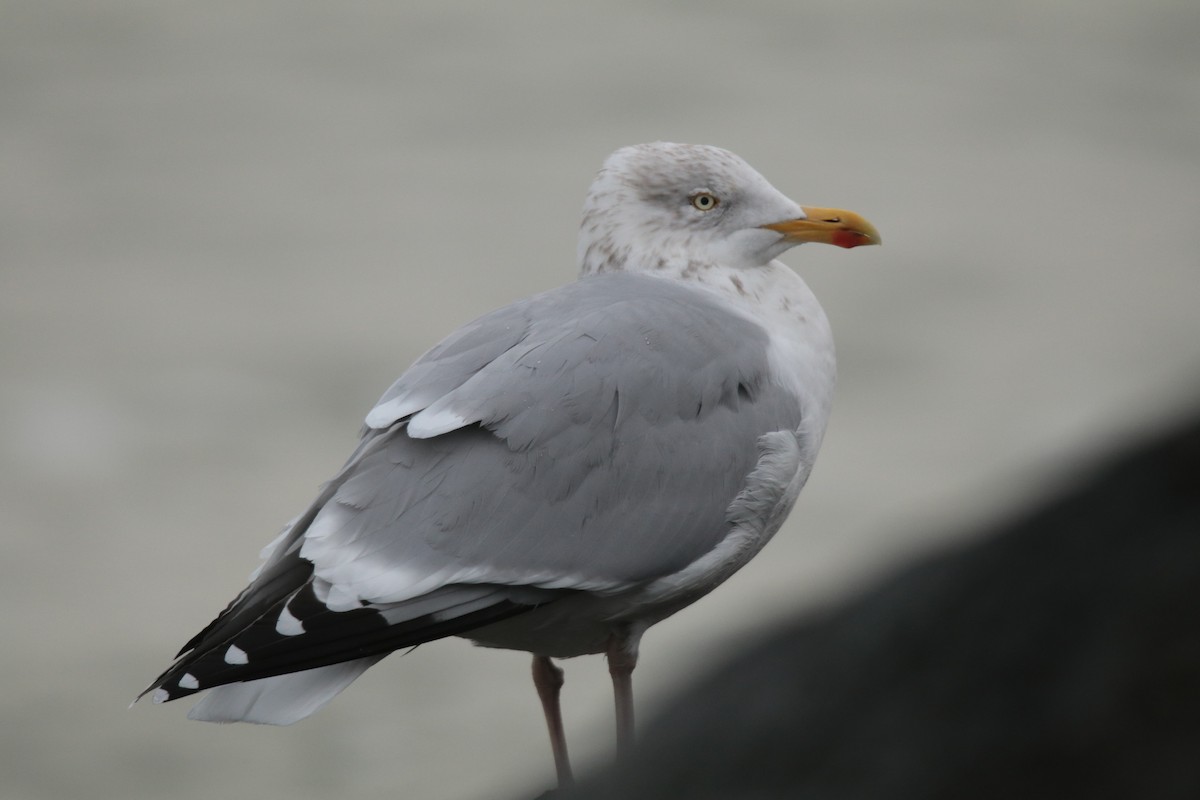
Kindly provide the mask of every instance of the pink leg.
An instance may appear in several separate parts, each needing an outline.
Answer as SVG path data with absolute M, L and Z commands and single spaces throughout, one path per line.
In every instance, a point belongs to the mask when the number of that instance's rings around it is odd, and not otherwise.
M 613 684 L 616 718 L 617 756 L 620 757 L 628 753 L 634 743 L 634 707 L 632 685 L 632 674 L 637 662 L 637 639 L 628 635 L 613 634 L 610 638 L 607 650 L 608 665 Z
M 533 680 L 543 708 L 553 753 L 559 788 L 570 787 L 574 782 L 567 749 L 559 699 L 560 690 L 564 682 L 562 670 L 553 663 L 549 657 L 534 655 L 532 667 Z

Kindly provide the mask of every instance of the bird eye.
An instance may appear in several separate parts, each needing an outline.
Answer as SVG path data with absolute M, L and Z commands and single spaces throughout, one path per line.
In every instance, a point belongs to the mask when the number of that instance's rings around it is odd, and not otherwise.
M 716 196 L 708 192 L 698 192 L 690 198 L 692 206 L 698 210 L 705 212 L 712 210 L 718 205 L 719 201 Z

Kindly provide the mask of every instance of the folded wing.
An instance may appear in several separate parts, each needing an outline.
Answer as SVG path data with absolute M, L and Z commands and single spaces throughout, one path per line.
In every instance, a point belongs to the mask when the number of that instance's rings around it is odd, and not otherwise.
M 712 550 L 730 529 L 729 508 L 756 464 L 762 435 L 801 427 L 799 401 L 771 379 L 763 327 L 712 300 L 703 290 L 642 275 L 598 275 L 501 309 L 461 328 L 415 363 L 381 398 L 352 457 L 306 511 L 264 553 L 265 562 L 250 584 L 219 617 L 185 646 L 178 661 L 152 685 L 158 699 L 173 699 L 211 687 L 352 662 L 358 666 L 327 671 L 333 694 L 386 652 L 486 625 L 575 592 L 618 592 L 675 572 Z M 262 700 L 243 689 L 229 690 L 213 719 Z

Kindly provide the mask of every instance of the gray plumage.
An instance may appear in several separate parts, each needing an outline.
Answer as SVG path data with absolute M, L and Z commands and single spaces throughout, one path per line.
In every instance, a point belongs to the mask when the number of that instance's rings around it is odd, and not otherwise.
M 727 530 L 726 510 L 757 460 L 756 440 L 770 431 L 800 427 L 800 410 L 785 390 L 769 381 L 765 336 L 758 326 L 733 314 L 693 287 L 632 274 L 598 275 L 513 305 L 469 324 L 418 361 L 381 399 L 378 411 L 400 401 L 412 427 L 426 414 L 450 412 L 464 423 L 436 437 L 413 439 L 386 414 L 371 413 L 368 436 L 387 438 L 362 454 L 330 501 L 338 506 L 338 525 L 322 540 L 321 553 L 341 553 L 339 566 L 318 569 L 320 575 L 375 600 L 405 599 L 413 584 L 392 577 L 396 563 L 432 582 L 436 576 L 459 575 L 474 582 L 612 591 L 675 572 L 713 548 Z
M 808 476 L 823 434 L 833 388 L 834 362 L 828 323 L 807 285 L 773 257 L 800 241 L 826 241 L 871 227 L 858 217 L 814 220 L 731 153 L 714 148 L 660 143 L 622 149 L 610 158 L 589 192 L 580 239 L 581 280 L 490 313 L 460 328 L 412 365 L 369 412 L 357 450 L 311 505 L 266 550 L 251 583 L 216 620 L 185 645 L 178 660 L 152 684 L 157 702 L 213 689 L 191 714 L 200 719 L 288 723 L 315 711 L 389 651 L 444 636 L 461 635 L 486 645 L 528 650 L 542 659 L 605 652 L 633 665 L 642 630 L 714 588 L 753 556 L 779 528 Z

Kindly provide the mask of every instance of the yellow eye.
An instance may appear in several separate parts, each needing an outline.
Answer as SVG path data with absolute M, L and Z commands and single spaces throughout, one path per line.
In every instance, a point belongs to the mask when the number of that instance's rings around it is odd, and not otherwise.
M 708 192 L 699 192 L 691 196 L 690 200 L 693 207 L 703 212 L 712 211 L 719 203 L 718 197 Z

